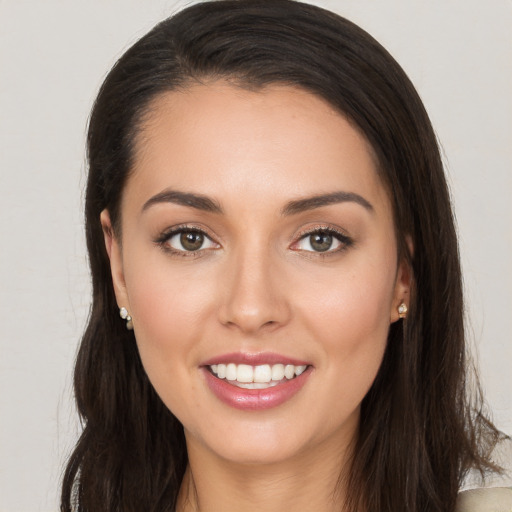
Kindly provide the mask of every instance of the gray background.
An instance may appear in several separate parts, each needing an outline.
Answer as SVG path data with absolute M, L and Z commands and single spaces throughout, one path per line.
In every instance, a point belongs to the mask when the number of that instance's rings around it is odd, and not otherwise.
M 72 402 L 71 379 L 72 364 L 89 307 L 89 284 L 82 225 L 82 192 L 85 178 L 84 139 L 88 113 L 102 78 L 120 54 L 159 20 L 190 2 L 117 0 L 45 1 L 0 0 L 0 512 L 57 511 L 58 487 L 64 461 L 80 430 Z M 386 46 L 407 71 L 422 96 L 441 141 L 458 220 L 470 322 L 469 334 L 479 358 L 482 379 L 496 423 L 502 429 L 512 433 L 512 344 L 512 200 L 512 2 L 508 0 L 335 0 L 313 2 L 333 10 L 360 24 Z

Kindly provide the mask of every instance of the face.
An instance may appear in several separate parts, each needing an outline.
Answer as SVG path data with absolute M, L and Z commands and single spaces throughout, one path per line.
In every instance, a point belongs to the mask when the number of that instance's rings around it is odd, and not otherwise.
M 136 340 L 146 372 L 161 399 L 184 425 L 189 450 L 202 450 L 226 460 L 250 463 L 269 463 L 289 460 L 306 453 L 337 450 L 355 438 L 361 401 L 372 384 L 383 357 L 390 323 L 398 319 L 397 307 L 407 294 L 408 278 L 405 266 L 399 263 L 390 202 L 379 177 L 369 144 L 348 121 L 318 97 L 292 87 L 276 86 L 253 92 L 222 83 L 192 86 L 187 91 L 167 93 L 156 100 L 138 138 L 134 168 L 122 196 L 122 241 L 110 234 L 108 211 L 102 214 L 117 301 L 132 315 Z

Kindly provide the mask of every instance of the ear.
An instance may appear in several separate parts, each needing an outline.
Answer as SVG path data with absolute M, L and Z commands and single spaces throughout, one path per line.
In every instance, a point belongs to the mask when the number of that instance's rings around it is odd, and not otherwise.
M 400 318 L 398 309 L 401 304 L 404 303 L 408 310 L 410 306 L 410 293 L 412 281 L 412 270 L 409 262 L 407 258 L 403 258 L 398 267 L 390 315 L 390 323 L 396 322 Z M 411 256 L 413 253 L 413 247 L 411 238 L 407 236 L 407 247 Z
M 122 253 L 120 243 L 114 232 L 108 210 L 104 209 L 99 216 L 103 231 L 106 250 L 110 260 L 110 264 L 113 286 L 118 306 L 123 307 L 130 311 L 129 303 L 126 289 L 123 266 Z

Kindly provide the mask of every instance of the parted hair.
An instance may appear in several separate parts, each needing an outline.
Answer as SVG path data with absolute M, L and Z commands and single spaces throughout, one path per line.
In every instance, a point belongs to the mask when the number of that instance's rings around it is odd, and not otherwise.
M 92 306 L 77 358 L 74 377 L 75 397 L 84 428 L 64 472 L 60 512 L 173 512 L 188 459 L 183 427 L 157 396 L 143 369 L 134 336 L 119 318 L 100 221 L 100 212 L 107 207 L 116 235 L 120 237 L 120 202 L 125 184 L 133 169 L 135 139 L 152 101 L 162 93 L 216 80 L 226 80 L 236 86 L 257 90 L 276 83 L 297 87 L 323 98 L 351 122 L 368 140 L 376 156 L 378 173 L 391 198 L 399 257 L 408 261 L 413 273 L 408 319 L 390 325 L 387 347 L 379 373 L 362 403 L 360 424 L 347 477 L 340 484 L 347 486 L 347 510 L 354 512 L 453 512 L 459 487 L 469 469 L 494 470 L 488 454 L 500 436 L 482 412 L 480 394 L 469 394 L 468 379 L 471 369 L 467 359 L 461 274 L 454 218 L 436 137 L 423 104 L 407 76 L 390 54 L 365 31 L 342 17 L 321 8 L 289 0 L 220 0 L 196 4 L 159 23 L 119 58 L 102 85 L 91 113 L 87 138 L 88 176 L 85 205 L 86 233 L 92 279 Z

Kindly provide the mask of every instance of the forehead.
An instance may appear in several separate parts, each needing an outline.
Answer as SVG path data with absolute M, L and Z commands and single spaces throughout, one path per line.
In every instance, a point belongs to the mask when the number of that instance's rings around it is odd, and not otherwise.
M 387 195 L 377 172 L 376 160 L 371 147 L 365 138 L 347 119 L 321 98 L 301 89 L 287 86 L 269 86 L 256 91 L 248 90 L 222 82 L 216 82 L 206 85 L 194 85 L 183 90 L 162 94 L 153 101 L 145 117 L 136 141 L 133 173 L 127 185 L 140 196 L 146 196 L 170 188 L 212 195 L 221 201 L 242 194 L 255 198 L 273 198 L 278 202 L 306 195 L 326 193 L 339 189 L 368 196 L 385 208 L 389 208 Z

